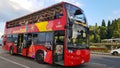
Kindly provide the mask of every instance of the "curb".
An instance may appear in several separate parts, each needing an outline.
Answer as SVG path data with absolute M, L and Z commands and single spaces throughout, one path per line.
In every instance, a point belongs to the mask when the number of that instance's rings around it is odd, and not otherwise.
M 102 55 L 112 55 L 110 53 L 106 53 L 96 52 L 91 52 L 91 54 L 95 54 Z

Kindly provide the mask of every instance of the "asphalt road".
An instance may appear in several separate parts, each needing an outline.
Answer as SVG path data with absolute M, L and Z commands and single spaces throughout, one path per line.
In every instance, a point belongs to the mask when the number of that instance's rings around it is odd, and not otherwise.
M 37 64 L 39 63 L 35 62 L 35 60 L 30 58 L 21 56 L 19 55 L 15 55 L 13 56 L 9 55 L 9 53 L 2 50 L 0 46 L 0 68 L 74 68 L 72 67 L 65 67 L 57 65 L 42 64 Z M 102 55 L 91 54 L 91 59 L 89 63 L 83 64 L 79 66 L 73 67 L 76 68 L 119 68 L 120 66 L 119 62 L 120 64 L 120 56 L 116 56 Z

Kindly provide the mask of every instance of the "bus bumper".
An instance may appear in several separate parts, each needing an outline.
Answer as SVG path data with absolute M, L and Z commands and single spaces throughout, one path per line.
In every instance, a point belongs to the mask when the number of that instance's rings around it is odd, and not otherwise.
M 71 53 L 67 50 L 68 51 L 65 51 L 66 54 L 65 55 L 64 66 L 77 66 L 81 64 L 83 64 L 87 62 L 89 62 L 90 58 L 90 51 L 88 50 L 75 50 L 75 51 Z

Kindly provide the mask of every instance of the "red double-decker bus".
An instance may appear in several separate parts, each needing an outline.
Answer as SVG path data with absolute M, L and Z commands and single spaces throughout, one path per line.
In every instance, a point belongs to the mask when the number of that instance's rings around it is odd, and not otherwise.
M 29 14 L 7 22 L 6 23 L 4 34 L 3 43 L 3 49 L 9 51 L 9 52 L 11 55 L 16 54 L 21 54 L 21 55 L 33 58 L 39 63 L 59 64 L 61 65 L 68 66 L 74 66 L 79 65 L 84 63 L 89 62 L 90 58 L 90 54 L 89 45 L 88 47 L 89 40 L 88 36 L 89 36 L 86 18 L 82 9 L 78 7 L 71 4 L 65 2 L 61 2 L 61 3 L 56 4 L 44 9 L 38 11 L 31 14 Z

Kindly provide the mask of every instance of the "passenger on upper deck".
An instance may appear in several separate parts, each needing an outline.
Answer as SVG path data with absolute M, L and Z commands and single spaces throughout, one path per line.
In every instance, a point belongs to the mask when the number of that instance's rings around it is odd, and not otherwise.
M 38 22 L 44 21 L 43 20 L 43 16 L 41 16 L 38 18 Z
M 56 13 L 56 17 L 57 19 L 62 17 L 63 16 L 63 12 L 64 11 L 60 10 L 61 11 Z
M 27 21 L 26 20 L 25 25 L 28 25 L 29 22 Z

